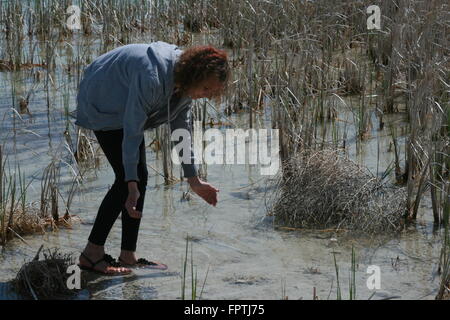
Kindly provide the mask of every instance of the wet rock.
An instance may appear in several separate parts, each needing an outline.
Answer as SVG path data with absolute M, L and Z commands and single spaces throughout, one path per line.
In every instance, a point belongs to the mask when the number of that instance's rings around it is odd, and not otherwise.
M 372 300 L 388 300 L 399 299 L 402 297 L 397 295 L 396 295 L 388 291 L 382 290 L 378 291 L 376 291 L 371 299 Z
M 230 194 L 234 197 L 244 200 L 251 200 L 255 199 L 255 194 L 250 191 L 244 191 L 242 192 L 231 192 Z
M 234 275 L 231 277 L 227 277 L 223 279 L 226 282 L 236 285 L 253 285 L 263 283 L 268 281 L 268 279 L 261 276 L 256 276 L 250 275 L 252 276 L 244 275 Z
M 314 275 L 317 274 L 322 274 L 319 268 L 317 267 L 308 267 L 310 268 L 306 268 L 303 273 L 306 274 Z

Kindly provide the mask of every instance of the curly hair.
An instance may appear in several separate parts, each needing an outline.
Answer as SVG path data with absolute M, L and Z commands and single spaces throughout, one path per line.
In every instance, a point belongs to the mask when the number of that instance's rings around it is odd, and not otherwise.
M 197 46 L 186 49 L 181 55 L 175 67 L 174 74 L 175 82 L 182 91 L 193 87 L 198 83 L 207 79 L 211 76 L 215 76 L 223 85 L 223 90 L 216 94 L 220 95 L 225 91 L 230 77 L 230 71 L 228 61 L 228 56 L 226 52 L 207 45 L 209 46 Z

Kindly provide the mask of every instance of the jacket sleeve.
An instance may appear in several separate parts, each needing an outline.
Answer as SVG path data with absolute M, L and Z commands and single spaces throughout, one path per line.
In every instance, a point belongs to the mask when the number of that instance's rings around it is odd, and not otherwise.
M 144 127 L 147 117 L 145 105 L 152 105 L 157 98 L 154 89 L 156 84 L 154 79 L 151 75 L 140 72 L 135 75 L 131 80 L 129 90 L 123 121 L 122 159 L 125 172 L 125 181 L 136 180 L 134 181 L 139 181 L 137 170 L 139 159 L 139 147 L 143 140 L 144 136 Z
M 177 129 L 184 129 L 188 130 L 190 134 L 187 143 L 189 147 L 186 151 L 190 153 L 190 159 L 189 163 L 184 163 L 184 160 L 181 161 L 181 165 L 183 169 L 184 175 L 185 178 L 193 177 L 198 175 L 196 166 L 194 162 L 195 158 L 194 153 L 192 149 L 192 141 L 191 137 L 192 133 L 191 126 L 191 102 L 189 102 L 178 115 L 175 119 L 170 122 L 171 133 Z M 183 159 L 183 150 L 180 150 L 179 155 L 181 160 Z M 183 138 L 178 139 L 180 140 L 173 142 L 178 144 Z

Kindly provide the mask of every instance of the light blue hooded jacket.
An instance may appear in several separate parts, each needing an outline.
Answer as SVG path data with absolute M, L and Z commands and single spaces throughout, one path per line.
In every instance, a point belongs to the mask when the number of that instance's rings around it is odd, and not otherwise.
M 103 131 L 119 129 L 123 128 L 122 154 L 125 173 L 125 181 L 134 180 L 139 181 L 137 173 L 137 167 L 139 160 L 139 147 L 144 136 L 144 130 L 156 127 L 169 121 L 171 131 L 182 128 L 190 131 L 191 105 L 192 100 L 188 97 L 177 98 L 173 96 L 174 86 L 174 66 L 182 52 L 177 46 L 162 42 L 156 42 L 149 44 L 132 44 L 119 47 L 96 58 L 85 70 L 79 89 L 77 97 L 77 116 L 76 125 L 97 131 Z M 185 177 L 197 176 L 197 170 L 194 164 L 194 154 L 190 148 L 190 163 L 181 163 Z M 191 146 L 191 141 L 187 141 L 187 145 Z

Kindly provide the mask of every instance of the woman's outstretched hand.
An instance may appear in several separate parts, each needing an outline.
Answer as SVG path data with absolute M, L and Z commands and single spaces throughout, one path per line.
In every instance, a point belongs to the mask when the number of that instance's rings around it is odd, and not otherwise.
M 217 197 L 217 193 L 220 191 L 210 184 L 201 180 L 197 177 L 189 177 L 188 181 L 192 190 L 198 195 L 202 198 L 208 203 L 214 206 L 216 206 L 217 202 L 218 202 Z
M 139 189 L 138 191 L 137 183 L 133 181 L 134 182 L 128 182 L 128 196 L 125 205 L 125 207 L 129 215 L 133 218 L 138 219 L 142 218 L 142 212 L 136 210 L 137 202 L 140 196 Z

